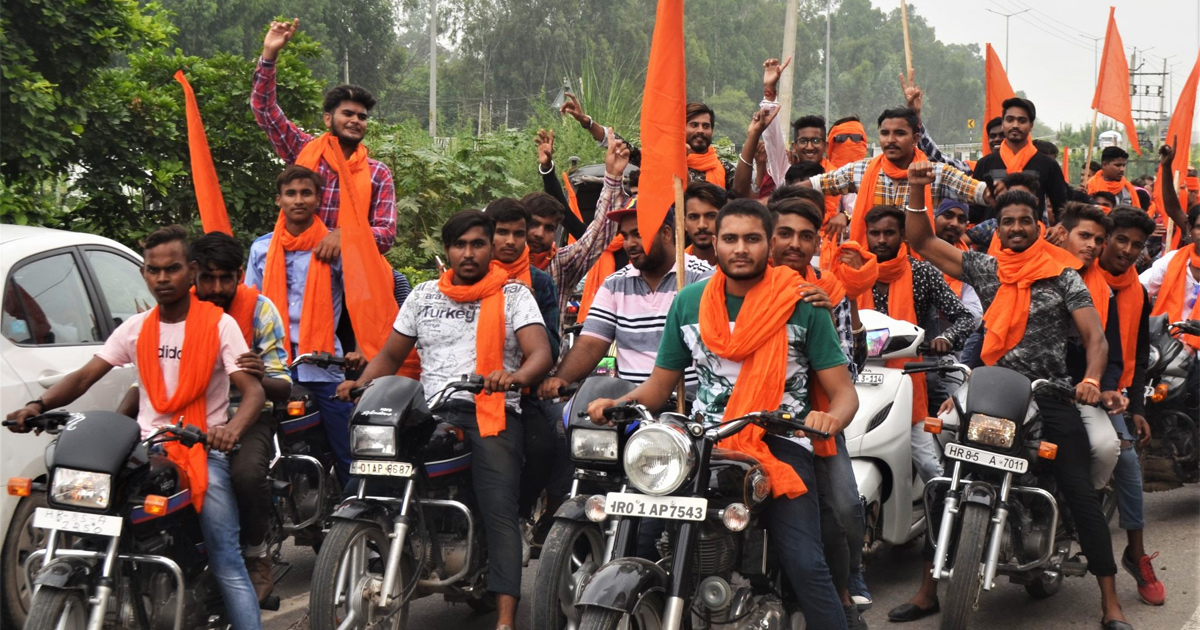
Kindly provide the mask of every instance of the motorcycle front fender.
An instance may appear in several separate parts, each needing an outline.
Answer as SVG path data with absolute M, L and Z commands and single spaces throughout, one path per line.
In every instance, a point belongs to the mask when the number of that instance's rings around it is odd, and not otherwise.
M 587 500 L 591 495 L 580 494 L 573 497 L 564 502 L 555 513 L 553 517 L 582 522 L 592 522 L 586 517 L 585 510 L 585 505 Z
M 344 501 L 331 515 L 332 519 L 359 521 L 380 525 L 384 531 L 391 531 L 391 512 L 387 506 L 368 500 L 355 498 L 351 498 Z
M 648 593 L 656 591 L 665 592 L 668 579 L 666 571 L 654 563 L 644 559 L 635 557 L 617 558 L 602 567 L 586 582 L 576 607 L 590 606 L 619 611 L 627 614 L 633 612 L 638 602 Z
M 990 483 L 979 481 L 967 482 L 962 491 L 962 498 L 960 503 L 977 503 L 991 508 L 995 505 L 996 499 L 996 490 Z
M 61 556 L 56 558 L 39 570 L 33 581 L 34 586 L 48 586 L 61 589 L 74 588 L 86 588 L 88 576 L 94 571 L 95 560 L 85 558 Z

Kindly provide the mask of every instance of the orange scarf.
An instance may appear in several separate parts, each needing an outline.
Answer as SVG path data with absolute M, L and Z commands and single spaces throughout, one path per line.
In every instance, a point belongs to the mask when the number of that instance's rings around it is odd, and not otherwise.
M 1200 252 L 1196 252 L 1199 245 L 1194 245 L 1184 250 L 1178 250 L 1169 263 L 1152 312 L 1152 316 L 1167 314 L 1172 322 L 1184 319 L 1185 292 L 1187 287 L 1187 274 L 1191 273 L 1188 266 L 1200 268 Z M 1182 340 L 1191 347 L 1200 350 L 1200 336 L 1183 335 Z M 1198 298 L 1186 319 L 1200 319 L 1200 300 Z
M 156 306 L 144 320 L 137 341 L 137 364 L 140 383 L 153 409 L 161 414 L 169 414 L 172 425 L 181 421 L 204 432 L 208 431 L 206 396 L 214 366 L 220 351 L 219 323 L 224 311 L 215 305 L 200 300 L 192 295 L 185 323 L 182 355 L 188 359 L 181 362 L 177 385 L 173 394 L 168 398 L 162 367 L 159 362 L 160 308 Z M 169 458 L 186 471 L 191 484 L 192 502 L 197 512 L 202 510 L 208 481 L 207 452 L 205 446 L 197 444 L 188 449 L 175 441 L 164 444 Z
M 1102 174 L 1098 172 L 1089 181 L 1087 187 L 1087 191 L 1089 195 L 1099 191 L 1106 191 L 1119 198 L 1120 193 L 1123 189 L 1128 192 L 1131 204 L 1135 206 L 1139 205 L 1139 199 L 1133 186 L 1128 180 L 1123 177 L 1118 181 L 1112 182 L 1105 179 Z
M 1090 265 L 1078 271 L 1091 296 L 1093 304 L 1098 313 L 1102 331 L 1107 329 L 1109 310 L 1109 303 L 1111 296 L 1111 290 L 1108 282 L 1095 261 Z
M 1019 151 L 1015 153 L 1010 149 L 1007 141 L 1002 142 L 999 151 L 1000 156 L 1009 174 L 1022 172 L 1029 161 L 1033 157 L 1037 154 L 1037 150 L 1031 141 L 1027 141 Z
M 907 169 L 896 166 L 882 154 L 870 161 L 859 187 L 854 210 L 850 224 L 850 239 L 866 246 L 866 215 L 873 207 L 885 203 L 877 191 L 880 173 L 898 182 L 907 180 Z M 925 205 L 932 227 L 934 206 L 930 187 L 925 187 Z M 928 160 L 927 156 L 919 149 L 914 149 L 913 162 Z M 903 202 L 908 203 L 906 198 Z
M 715 148 L 710 146 L 704 154 L 688 153 L 686 157 L 687 169 L 705 172 L 705 180 L 724 189 L 726 184 L 726 170 L 717 155 Z
M 476 373 L 486 376 L 497 370 L 504 370 L 504 348 L 506 332 L 505 297 L 503 290 L 509 279 L 508 273 L 494 260 L 487 274 L 474 285 L 453 285 L 453 270 L 448 270 L 439 277 L 438 289 L 451 300 L 460 303 L 480 301 L 480 308 L 476 328 Z M 481 392 L 475 396 L 476 415 L 481 437 L 496 436 L 506 428 L 505 404 L 506 392 L 495 392 L 487 394 Z
M 958 298 L 962 298 L 964 284 L 962 280 L 954 278 L 944 273 L 943 276 L 948 285 Z M 955 248 L 961 251 L 971 251 L 970 247 L 960 240 L 952 244 L 956 247 Z
M 822 225 L 826 224 L 833 217 L 838 214 L 841 195 L 833 195 L 825 194 L 824 198 L 825 212 Z M 822 159 L 821 163 L 826 173 L 832 172 L 837 168 L 831 160 L 827 159 Z
M 849 163 L 865 159 L 868 154 L 868 144 L 865 129 L 860 121 L 849 121 L 836 125 L 829 130 L 826 147 L 829 160 L 835 169 Z M 851 142 L 835 143 L 834 136 L 844 134 L 858 134 L 864 138 L 859 142 Z
M 855 300 L 865 293 L 869 293 L 878 279 L 880 271 L 876 256 L 859 243 L 852 241 L 847 241 L 838 246 L 832 246 L 829 255 L 829 264 L 825 263 L 826 253 L 826 245 L 822 245 L 822 262 L 845 287 L 847 297 Z M 864 258 L 864 263 L 860 270 L 841 262 L 840 253 L 844 250 L 851 250 L 856 251 Z
M 1136 361 L 1136 352 L 1140 322 L 1143 313 L 1145 296 L 1135 268 L 1131 267 L 1118 276 L 1113 276 L 1097 264 L 1093 264 L 1115 293 L 1119 320 L 1120 334 L 1122 342 L 1123 370 L 1119 386 L 1125 388 L 1132 384 Z
M 518 258 L 511 263 L 507 263 L 497 260 L 494 261 L 507 273 L 510 280 L 516 280 L 532 290 L 532 284 L 530 266 L 530 256 L 529 249 L 527 246 Z
M 805 267 L 803 274 L 800 275 L 803 283 L 811 284 L 820 288 L 828 295 L 831 302 L 836 306 L 842 302 L 846 297 L 846 290 L 841 281 L 837 279 L 836 275 L 830 271 L 818 276 L 813 268 L 810 265 Z
M 1018 254 L 1009 249 L 1000 249 L 995 256 L 997 260 L 997 276 L 1001 285 L 983 317 L 986 330 L 981 356 L 983 363 L 993 365 L 1021 341 L 1024 335 L 1028 321 L 1031 301 L 1031 286 L 1035 281 L 1058 276 L 1067 268 L 1078 268 L 1079 260 L 1064 250 L 1054 246 L 1039 237 L 1029 248 Z
M 552 260 L 557 252 L 557 246 L 553 244 L 546 252 L 536 253 L 527 249 L 530 264 L 543 271 L 547 271 Z
M 287 231 L 285 215 L 281 210 L 268 248 L 263 275 L 263 292 L 276 306 L 282 320 L 285 349 L 290 360 L 293 356 L 290 332 L 290 322 L 286 252 L 290 251 L 311 252 L 329 232 L 321 220 L 314 220 L 311 226 L 300 235 L 294 236 Z M 318 260 L 316 256 L 311 254 L 305 284 L 297 344 L 297 355 L 312 352 L 335 352 L 334 310 L 332 288 L 332 272 L 329 264 Z
M 888 316 L 914 324 L 919 324 L 913 301 L 914 300 L 912 269 L 907 246 L 903 244 L 895 258 L 879 264 L 878 282 L 889 285 L 887 305 Z M 923 422 L 928 413 L 928 401 L 926 375 L 922 373 L 910 375 L 913 384 L 912 423 Z M 875 306 L 873 291 L 866 291 L 858 299 L 859 309 L 875 310 Z M 892 359 L 885 362 L 886 367 L 901 369 L 909 359 Z
M 253 351 L 254 347 L 253 339 L 254 333 L 253 324 L 259 291 L 248 285 L 242 284 L 237 287 L 236 293 L 227 313 L 237 322 L 248 347 Z
M 724 418 L 734 419 L 756 411 L 773 411 L 779 408 L 784 392 L 788 340 L 786 326 L 799 300 L 800 277 L 798 273 L 787 267 L 768 266 L 761 281 L 748 292 L 732 331 L 726 302 L 726 275 L 718 268 L 705 287 L 700 301 L 699 326 L 701 339 L 706 347 L 719 357 L 742 364 L 725 409 Z M 724 446 L 751 456 L 763 465 L 770 479 L 774 496 L 798 497 L 807 491 L 805 484 L 791 466 L 776 459 L 763 440 L 765 432 L 762 428 L 752 425 L 724 441 Z
M 345 302 L 360 350 L 370 359 L 381 349 L 390 335 L 398 310 L 394 297 L 394 282 L 391 267 L 379 252 L 369 222 L 371 199 L 371 176 L 366 147 L 360 144 L 348 161 L 345 157 L 338 140 L 329 132 L 310 141 L 301 151 L 295 163 L 316 171 L 322 158 L 337 175 L 340 197 L 338 225 L 333 227 L 340 228 L 341 259 L 344 277 L 352 280 L 345 283 Z
M 585 320 L 596 295 L 606 278 L 616 271 L 615 253 L 623 248 L 624 241 L 622 235 L 617 235 L 610 243 L 593 266 L 587 273 L 581 298 L 579 310 L 577 315 L 576 322 L 581 323 Z

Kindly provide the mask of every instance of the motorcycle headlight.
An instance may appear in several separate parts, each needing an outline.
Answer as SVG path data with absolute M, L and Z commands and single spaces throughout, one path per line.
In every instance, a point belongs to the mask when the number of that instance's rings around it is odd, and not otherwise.
M 1152 344 L 1149 347 L 1149 356 L 1147 365 L 1152 368 L 1157 364 L 1161 356 L 1161 354 L 1158 348 Z
M 66 505 L 70 505 L 90 509 L 107 509 L 110 503 L 111 495 L 111 475 L 106 473 L 83 471 L 65 468 L 58 468 L 55 472 L 50 497 L 50 502 Z
M 687 478 L 695 465 L 695 454 L 690 441 L 681 428 L 671 424 L 651 424 L 638 430 L 627 442 L 624 457 L 624 470 L 631 485 L 640 492 L 650 495 L 665 495 L 677 489 Z
M 572 428 L 570 433 L 571 447 L 570 455 L 572 459 L 585 461 L 612 462 L 617 462 L 618 437 L 616 431 L 611 429 L 598 429 Z
M 979 414 L 972 414 L 968 427 L 967 439 L 972 442 L 1006 449 L 1011 448 L 1016 434 L 1016 423 L 1010 420 Z
M 372 457 L 390 457 L 396 455 L 395 428 L 388 426 L 354 425 L 351 429 L 351 451 L 353 455 Z

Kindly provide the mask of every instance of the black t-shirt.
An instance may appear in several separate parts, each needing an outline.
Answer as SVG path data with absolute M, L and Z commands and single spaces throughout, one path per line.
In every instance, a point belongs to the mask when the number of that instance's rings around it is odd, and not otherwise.
M 1036 153 L 1024 167 L 1024 172 L 1037 176 L 1041 189 L 1038 202 L 1044 207 L 1046 198 L 1049 198 L 1051 206 L 1055 211 L 1056 217 L 1067 200 L 1067 186 L 1063 177 L 1061 165 L 1053 159 L 1041 153 Z M 974 177 L 992 187 L 994 181 L 1002 180 L 1007 171 L 998 150 L 982 158 L 978 161 L 974 170 Z

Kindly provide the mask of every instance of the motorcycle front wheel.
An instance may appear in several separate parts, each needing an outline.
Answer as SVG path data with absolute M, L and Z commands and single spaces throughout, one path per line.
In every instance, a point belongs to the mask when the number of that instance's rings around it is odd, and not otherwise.
M 579 571 L 593 572 L 602 565 L 605 546 L 604 534 L 597 524 L 566 519 L 556 519 L 547 536 L 540 557 L 533 596 L 532 621 L 532 630 L 558 630 L 578 627 L 580 617 L 575 605 L 581 580 L 576 578 Z
M 85 630 L 88 621 L 89 612 L 85 594 L 77 589 L 63 589 L 42 585 L 33 597 L 24 630 Z
M 334 523 L 323 543 L 314 568 L 310 599 L 310 622 L 312 630 L 335 630 L 341 628 L 386 628 L 397 630 L 405 629 L 408 613 L 408 601 L 398 605 L 393 601 L 387 610 L 382 610 L 375 605 L 377 594 L 382 585 L 384 570 L 391 542 L 387 533 L 374 523 L 338 520 Z M 411 577 L 411 558 L 401 558 L 401 577 Z M 394 589 L 394 597 L 405 591 L 404 579 L 398 579 Z
M 619 611 L 589 606 L 584 608 L 578 628 L 584 630 L 661 630 L 663 626 L 663 615 L 665 611 L 665 603 L 660 593 L 650 593 L 643 597 L 636 605 L 632 613 L 626 614 Z
M 960 507 L 961 525 L 946 601 L 941 614 L 941 630 L 962 630 L 968 627 L 969 617 L 978 599 L 982 584 L 982 567 L 983 553 L 989 530 L 990 511 L 987 506 L 976 503 L 965 503 Z

